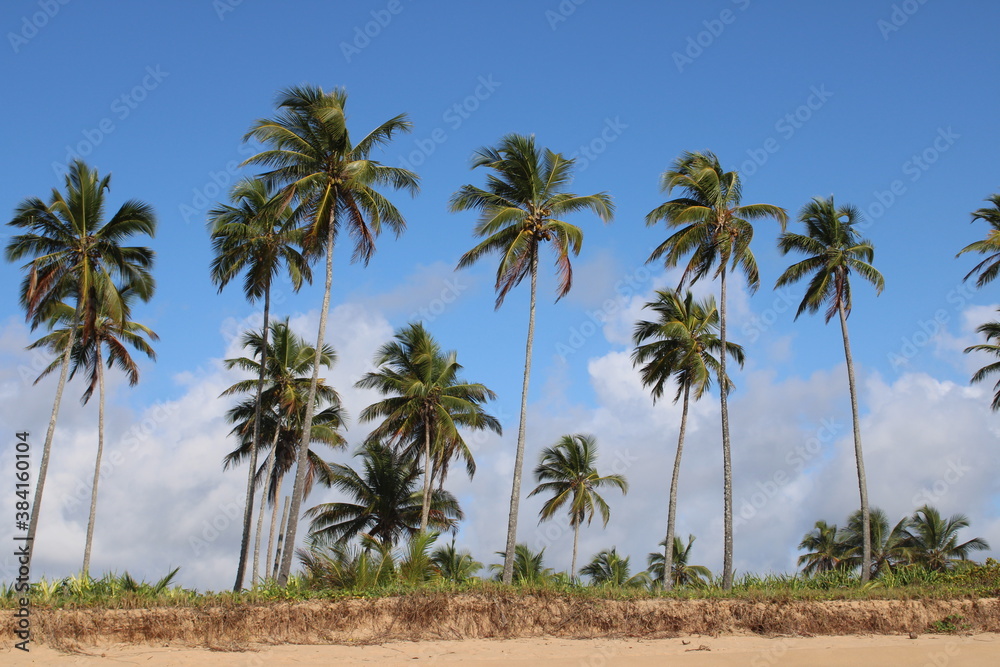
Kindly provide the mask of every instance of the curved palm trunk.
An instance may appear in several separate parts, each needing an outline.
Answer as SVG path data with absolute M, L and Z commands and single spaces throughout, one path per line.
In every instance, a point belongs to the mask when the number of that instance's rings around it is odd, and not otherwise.
M 269 286 L 265 289 L 264 300 L 263 327 L 263 337 L 260 358 L 260 367 L 256 395 L 253 431 L 252 436 L 248 478 L 240 556 L 236 580 L 234 587 L 235 592 L 242 591 L 247 562 L 251 532 L 255 486 L 254 482 L 257 468 L 257 455 L 259 447 L 260 427 L 262 412 L 261 398 L 265 377 L 267 357 L 269 307 L 270 303 L 270 290 Z
M 852 413 L 854 442 L 860 494 L 862 518 L 862 540 L 863 550 L 861 568 L 861 581 L 866 582 L 870 579 L 871 569 L 871 545 L 870 512 L 860 430 L 858 406 L 854 370 L 849 340 L 846 316 L 842 299 L 838 307 L 843 337 L 849 384 Z
M 283 546 L 286 533 L 289 509 L 290 498 L 286 496 L 283 506 L 282 516 L 280 528 L 277 540 L 276 550 L 274 564 L 274 570 L 273 578 L 277 579 L 280 571 L 280 565 L 283 553 Z
M 75 340 L 75 333 L 80 320 L 80 307 L 78 303 L 73 324 L 70 328 L 66 349 L 63 354 L 62 365 L 54 403 L 44 442 L 32 506 L 28 532 L 26 538 L 26 543 L 29 553 L 25 566 L 30 568 L 31 555 L 35 552 L 34 546 L 44 487 L 57 418 L 63 393 L 67 379 L 71 353 Z
M 424 456 L 425 465 L 424 478 L 424 484 L 422 506 L 420 530 L 421 534 L 426 531 L 429 519 L 430 506 L 431 500 L 432 478 L 431 443 L 430 430 L 425 424 L 424 433 L 425 431 Z
M 571 574 L 570 578 L 571 582 L 575 582 L 576 578 L 577 568 L 576 569 L 578 549 L 579 523 L 575 523 L 573 526 L 574 530 L 574 536 L 572 557 L 571 566 Z
M 273 572 L 269 575 L 272 579 L 276 577 L 277 571 L 277 562 L 275 558 L 274 546 L 275 536 L 277 531 L 279 511 L 278 508 L 278 502 L 281 497 L 280 493 L 283 480 L 283 475 L 277 480 L 272 508 L 272 514 L 269 535 L 265 565 L 265 577 L 269 576 L 267 572 L 269 568 L 273 568 Z M 274 562 L 273 566 L 269 565 Z
M 296 538 L 297 524 L 301 509 L 311 436 L 311 430 L 314 413 L 319 371 L 321 360 L 332 287 L 334 240 L 334 223 L 329 221 L 326 245 L 326 271 L 324 295 L 322 305 L 310 387 L 307 399 L 305 419 L 303 425 L 302 439 L 297 456 L 296 470 L 289 511 L 288 527 L 284 535 L 284 546 L 277 580 L 278 586 L 285 586 L 289 577 Z
M 667 529 L 664 556 L 664 570 L 663 585 L 665 590 L 671 590 L 673 586 L 672 568 L 673 564 L 673 548 L 675 529 L 676 508 L 680 466 L 686 430 L 686 424 L 688 413 L 690 384 L 686 384 L 684 390 L 682 413 L 676 454 L 673 469 L 669 496 Z
M 524 455 L 526 415 L 535 321 L 537 273 L 538 260 L 537 246 L 532 249 L 529 319 L 525 358 L 525 362 L 517 446 L 512 488 L 503 574 L 503 584 L 512 584 L 521 481 Z
M 86 539 L 82 573 L 84 578 L 89 577 L 89 570 L 94 528 L 96 516 L 96 510 L 101 461 L 103 456 L 104 438 L 105 388 L 103 368 L 99 344 L 96 353 L 96 368 L 99 385 L 99 412 L 98 435 L 98 448 L 96 458 Z
M 728 590 L 732 588 L 733 580 L 733 522 L 731 450 L 727 395 L 728 383 L 725 387 L 722 383 L 728 380 L 726 369 L 726 347 L 727 343 L 726 334 L 726 309 L 727 291 L 726 270 L 721 273 L 720 326 L 720 339 L 722 352 L 720 356 L 720 374 L 723 379 L 720 383 L 724 478 L 724 542 L 723 589 Z
M 275 456 L 277 442 L 280 435 L 280 427 L 276 427 L 274 436 L 266 464 L 266 470 L 264 479 L 265 485 L 261 497 L 259 506 L 257 523 L 255 535 L 254 551 L 251 586 L 256 587 L 258 580 L 261 540 L 264 516 L 266 512 L 267 489 L 270 484 L 271 477 L 274 471 L 276 455 Z M 267 561 L 265 561 L 265 569 L 267 566 Z

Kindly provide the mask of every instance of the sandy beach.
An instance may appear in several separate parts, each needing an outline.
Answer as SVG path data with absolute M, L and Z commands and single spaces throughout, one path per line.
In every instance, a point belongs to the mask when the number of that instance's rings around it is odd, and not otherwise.
M 297 645 L 263 646 L 248 651 L 232 652 L 174 646 L 157 647 L 128 645 L 89 648 L 77 653 L 63 653 L 45 646 L 33 646 L 29 654 L 6 647 L 0 654 L 0 663 L 34 665 L 113 665 L 246 667 L 274 664 L 307 667 L 325 665 L 366 665 L 469 664 L 483 667 L 521 665 L 544 665 L 548 667 L 589 666 L 647 666 L 668 664 L 682 666 L 717 667 L 788 665 L 816 667 L 838 667 L 876 665 L 927 667 L 994 667 L 1000 659 L 1000 634 L 978 634 L 965 636 L 923 635 L 911 640 L 908 636 L 842 636 L 771 638 L 724 636 L 718 637 L 700 636 L 653 640 L 631 639 L 536 639 L 397 642 L 359 646 L 329 645 Z

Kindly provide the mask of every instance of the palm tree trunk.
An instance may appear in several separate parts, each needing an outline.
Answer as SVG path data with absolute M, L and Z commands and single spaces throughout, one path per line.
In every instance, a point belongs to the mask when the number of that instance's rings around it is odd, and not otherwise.
M 104 440 L 105 385 L 99 341 L 96 352 L 96 371 L 98 376 L 99 392 L 98 450 L 97 451 L 92 489 L 90 509 L 86 539 L 82 573 L 84 578 L 89 577 L 90 560 L 96 514 L 96 510 L 100 469 L 103 454 Z
M 525 427 L 535 321 L 537 274 L 538 259 L 536 246 L 532 249 L 529 318 L 524 371 L 517 446 L 512 488 L 503 574 L 503 584 L 512 584 L 521 481 L 525 443 Z
M 276 577 L 277 571 L 277 564 L 276 555 L 274 551 L 274 544 L 278 523 L 279 510 L 278 501 L 281 497 L 280 492 L 284 476 L 281 476 L 277 479 L 272 507 L 272 514 L 267 551 L 267 558 L 265 562 L 265 574 L 271 563 L 274 563 L 272 575 L 270 575 L 272 579 Z
M 727 398 L 728 388 L 728 376 L 726 370 L 727 345 L 726 330 L 727 273 L 724 266 L 721 274 L 720 325 L 720 339 L 722 351 L 720 355 L 720 385 L 724 480 L 724 541 L 723 590 L 731 590 L 733 582 L 733 519 L 731 449 Z M 669 544 L 668 549 L 673 547 Z
M 421 517 L 420 532 L 422 533 L 426 531 L 429 519 L 432 484 L 431 440 L 429 425 L 425 422 L 424 434 L 425 432 L 424 455 L 425 464 L 423 497 Z M 425 414 L 425 421 L 427 419 Z
M 264 298 L 263 327 L 263 337 L 260 352 L 260 368 L 256 393 L 253 432 L 252 436 L 248 478 L 240 556 L 236 580 L 234 587 L 235 592 L 242 591 L 248 555 L 252 522 L 255 481 L 257 466 L 257 455 L 259 447 L 260 423 L 262 416 L 262 393 L 266 372 L 270 294 L 269 286 L 265 289 Z
M 326 244 L 326 268 L 325 285 L 314 359 L 302 436 L 297 457 L 296 469 L 289 512 L 290 516 L 287 529 L 284 534 L 284 547 L 277 582 L 280 587 L 286 585 L 291 568 L 297 529 L 297 524 L 301 509 L 306 472 L 308 465 L 308 456 L 318 381 L 318 375 L 320 367 L 332 287 L 334 240 L 334 220 L 329 220 Z
M 674 540 L 677 498 L 677 492 L 679 480 L 679 473 L 686 430 L 686 424 L 688 413 L 690 384 L 685 384 L 683 400 L 682 415 L 669 495 L 667 531 L 665 541 L 663 586 L 665 590 L 671 590 L 673 586 L 672 572 L 673 560 L 673 544 Z
M 25 543 L 29 552 L 25 566 L 30 568 L 31 555 L 35 552 L 34 546 L 44 487 L 57 418 L 63 393 L 67 379 L 71 353 L 75 340 L 75 335 L 80 319 L 80 306 L 78 302 L 73 324 L 69 329 L 69 334 L 66 348 L 63 354 L 62 364 L 58 385 L 43 447 L 29 523 L 29 527 Z
M 871 572 L 871 545 L 870 512 L 860 430 L 858 405 L 854 369 L 849 340 L 846 315 L 843 300 L 839 300 L 838 309 L 843 337 L 849 384 L 852 413 L 854 442 L 860 494 L 862 518 L 862 538 L 863 550 L 861 568 L 861 579 L 863 583 L 869 580 Z
M 280 565 L 283 554 L 283 548 L 285 541 L 288 523 L 290 496 L 286 496 L 283 506 L 282 517 L 279 531 L 277 539 L 274 567 L 274 574 L 273 578 L 277 579 L 280 569 Z
M 574 523 L 574 536 L 572 557 L 571 566 L 571 575 L 570 577 L 571 583 L 576 581 L 576 575 L 577 569 L 576 569 L 578 549 L 579 523 Z
M 261 535 L 263 527 L 263 521 L 266 510 L 267 491 L 270 485 L 270 481 L 274 470 L 276 457 L 275 453 L 278 439 L 280 435 L 280 426 L 276 422 L 275 435 L 272 441 L 272 446 L 266 462 L 266 470 L 264 478 L 264 489 L 261 496 L 255 536 L 254 553 L 251 586 L 256 588 L 258 580 L 259 566 L 261 543 Z M 265 561 L 265 569 L 267 566 L 267 561 Z
M 287 525 L 287 521 L 289 510 L 290 496 L 286 496 L 283 505 L 282 516 L 277 538 L 273 569 L 273 573 L 272 578 L 276 580 L 280 569 L 280 564 L 283 551 L 282 551 Z

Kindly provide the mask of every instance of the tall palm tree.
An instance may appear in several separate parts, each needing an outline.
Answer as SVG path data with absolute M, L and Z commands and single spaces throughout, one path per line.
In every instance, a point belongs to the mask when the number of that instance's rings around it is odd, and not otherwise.
M 109 220 L 104 221 L 105 193 L 110 187 L 110 175 L 101 178 L 81 160 L 72 163 L 65 178 L 65 194 L 53 189 L 48 205 L 35 196 L 21 201 L 9 225 L 26 231 L 11 237 L 5 249 L 6 260 L 11 261 L 33 258 L 23 267 L 27 272 L 20 289 L 20 302 L 33 331 L 42 322 L 55 323 L 53 316 L 60 303 L 70 304 L 74 313 L 64 348 L 58 385 L 42 451 L 28 531 L 27 540 L 34 545 L 57 417 L 79 326 L 81 337 L 89 341 L 97 325 L 99 311 L 121 323 L 129 319 L 129 307 L 121 293 L 126 287 L 141 301 L 149 301 L 156 286 L 151 274 L 154 252 L 146 247 L 121 245 L 135 235 L 155 235 L 156 222 L 152 207 L 137 200 L 126 201 Z
M 295 228 L 293 210 L 283 195 L 277 194 L 260 179 L 241 179 L 230 192 L 231 204 L 223 204 L 209 211 L 208 224 L 212 236 L 214 256 L 211 266 L 211 279 L 221 292 L 230 281 L 245 272 L 243 288 L 247 300 L 252 303 L 263 297 L 263 334 L 262 349 L 266 350 L 268 341 L 271 289 L 273 281 L 283 267 L 289 276 L 294 290 L 298 290 L 304 281 L 311 281 L 311 271 L 307 261 L 294 246 L 302 241 L 302 230 Z M 256 405 L 239 562 L 234 590 L 241 591 L 247 563 L 252 521 L 257 453 L 261 449 L 259 427 L 261 420 L 261 401 L 266 363 L 261 363 L 257 388 Z
M 606 585 L 628 588 L 633 588 L 648 585 L 651 581 L 647 572 L 641 572 L 632 576 L 630 569 L 630 556 L 623 557 L 618 554 L 616 548 L 600 551 L 586 566 L 581 569 L 581 574 L 591 578 L 591 584 L 595 586 Z
M 418 177 L 408 170 L 384 165 L 370 159 L 372 151 L 389 143 L 396 133 L 410 131 L 411 125 L 405 115 L 398 115 L 381 124 L 355 144 L 347 128 L 345 110 L 347 94 L 342 88 L 327 93 L 321 87 L 307 85 L 290 88 L 279 93 L 277 117 L 256 121 L 244 138 L 260 141 L 266 149 L 244 162 L 270 168 L 260 177 L 266 184 L 282 186 L 286 200 L 298 199 L 298 208 L 308 223 L 302 244 L 310 258 L 325 254 L 325 285 L 315 349 L 318 357 L 323 346 L 332 287 L 334 242 L 338 230 L 348 232 L 355 240 L 353 259 L 368 263 L 375 251 L 374 239 L 386 224 L 398 236 L 405 228 L 404 216 L 376 188 L 384 185 L 414 193 L 418 190 Z M 308 444 L 304 442 L 300 448 L 290 509 L 290 518 L 278 580 L 278 585 L 285 585 L 291 568 L 301 504 Z M 309 438 L 320 362 L 317 357 L 314 365 L 302 438 Z
M 907 530 L 909 546 L 915 562 L 931 570 L 942 571 L 947 569 L 957 562 L 968 561 L 970 552 L 989 549 L 989 545 L 984 539 L 977 537 L 962 543 L 958 543 L 958 531 L 969 526 L 969 520 L 965 515 L 959 514 L 944 519 L 936 508 L 925 504 L 916 510 L 909 522 Z
M 412 323 L 396 332 L 393 340 L 380 347 L 374 358 L 376 370 L 368 373 L 356 383 L 356 387 L 377 390 L 386 398 L 365 408 L 360 415 L 361 421 L 382 420 L 369 437 L 372 441 L 384 441 L 398 446 L 417 442 L 422 449 L 424 465 L 424 483 L 420 530 L 426 531 L 431 504 L 434 444 L 453 443 L 452 449 L 465 454 L 470 479 L 475 471 L 474 461 L 459 432 L 460 428 L 501 432 L 500 421 L 485 412 L 482 405 L 496 395 L 482 384 L 467 383 L 458 375 L 462 368 L 454 351 L 445 353 L 421 323 Z
M 668 589 L 674 586 L 701 586 L 706 584 L 711 580 L 712 574 L 706 566 L 689 564 L 692 545 L 696 539 L 694 535 L 689 535 L 686 547 L 681 538 L 677 536 L 673 538 L 671 577 L 669 577 L 670 586 L 664 585 L 664 573 L 666 569 L 664 565 L 664 555 L 666 548 L 666 541 L 660 542 L 660 546 L 665 550 L 660 552 L 652 552 L 648 554 L 648 570 L 651 574 L 653 583 L 659 583 Z
M 1000 322 L 992 321 L 981 325 L 976 329 L 977 333 L 985 334 L 987 343 L 970 346 L 964 349 L 964 353 L 983 352 L 999 359 L 984 366 L 975 373 L 971 379 L 972 383 L 982 382 L 991 376 L 1000 373 L 1000 326 Z M 994 412 L 1000 410 L 1000 379 L 994 386 L 994 395 L 990 406 Z
M 105 361 L 109 369 L 116 366 L 124 372 L 131 386 L 135 386 L 139 379 L 139 367 L 129 353 L 129 346 L 155 360 L 155 353 L 148 341 L 158 341 L 158 335 L 145 325 L 130 321 L 120 322 L 108 316 L 105 310 L 99 310 L 92 334 L 84 339 L 81 330 L 83 325 L 77 324 L 75 333 L 70 329 L 76 311 L 70 306 L 60 303 L 53 316 L 68 326 L 50 332 L 30 345 L 28 349 L 45 348 L 59 355 L 36 379 L 36 383 L 60 366 L 64 360 L 62 353 L 72 338 L 73 346 L 69 379 L 73 378 L 78 370 L 83 369 L 87 376 L 87 386 L 81 400 L 84 405 L 88 403 L 96 388 L 99 395 L 98 442 L 82 570 L 82 577 L 88 577 L 96 516 L 97 495 L 104 445 L 105 388 L 104 371 Z M 121 291 L 123 302 L 128 304 L 135 294 L 127 288 Z
M 253 358 L 243 357 L 226 360 L 226 368 L 239 368 L 258 378 L 239 382 L 223 392 L 224 396 L 252 393 L 256 396 L 250 403 L 242 402 L 228 413 L 231 422 L 236 424 L 233 433 L 241 437 L 240 447 L 224 459 L 226 467 L 237 464 L 245 457 L 250 459 L 254 486 L 261 482 L 270 490 L 262 496 L 257 525 L 252 582 L 256 582 L 265 501 L 269 496 L 274 506 L 267 558 L 269 563 L 277 516 L 277 502 L 283 477 L 293 466 L 302 437 L 300 430 L 304 417 L 312 367 L 316 356 L 314 350 L 289 327 L 289 319 L 285 319 L 256 331 L 247 331 L 242 338 L 243 346 L 253 352 Z M 312 440 L 337 448 L 345 447 L 346 442 L 339 432 L 346 418 L 337 391 L 320 381 L 315 397 L 325 407 L 313 419 Z M 325 470 L 327 465 L 320 457 L 310 452 L 304 492 L 307 497 L 317 470 Z M 256 452 L 262 448 L 254 438 L 269 437 L 271 448 L 261 473 L 256 464 Z M 325 345 L 320 356 L 321 364 L 331 369 L 337 358 L 331 346 Z
M 974 275 L 979 274 L 976 283 L 978 289 L 995 279 L 1000 271 L 1000 193 L 989 196 L 985 201 L 990 202 L 991 206 L 978 209 L 972 213 L 972 222 L 981 219 L 985 221 L 991 226 L 984 239 L 969 244 L 958 253 L 956 257 L 968 252 L 975 252 L 987 256 L 965 276 L 965 281 Z
M 555 446 L 544 449 L 540 456 L 540 462 L 533 472 L 539 485 L 530 493 L 529 497 L 542 493 L 552 494 L 539 512 L 540 522 L 552 518 L 558 510 L 567 506 L 574 537 L 570 579 L 575 579 L 579 529 L 584 520 L 590 525 L 596 510 L 600 512 L 604 526 L 609 522 L 610 509 L 598 490 L 605 487 L 617 487 L 625 494 L 628 490 L 628 483 L 622 474 L 601 475 L 596 469 L 597 449 L 596 439 L 592 435 L 574 434 L 563 436 Z
M 664 561 L 666 570 L 672 571 L 673 549 L 666 545 L 674 545 L 677 494 L 680 465 L 686 431 L 690 396 L 693 388 L 695 401 L 699 399 L 711 385 L 712 378 L 722 371 L 716 355 L 723 349 L 719 337 L 719 316 L 714 299 L 710 297 L 703 301 L 696 301 L 689 290 L 682 298 L 678 290 L 658 290 L 656 299 L 643 305 L 657 314 L 656 321 L 640 321 L 635 326 L 633 341 L 636 347 L 632 355 L 633 366 L 642 365 L 640 376 L 643 385 L 651 388 L 654 404 L 662 395 L 665 387 L 672 379 L 677 385 L 674 403 L 683 396 L 681 420 L 669 494 L 667 530 L 664 546 Z M 742 366 L 744 359 L 743 347 L 727 342 L 727 353 Z M 727 379 L 719 384 L 730 390 L 733 384 Z M 664 580 L 664 586 L 668 591 L 672 586 L 672 578 Z
M 678 188 L 683 196 L 665 202 L 646 215 L 646 224 L 651 227 L 662 220 L 670 228 L 679 228 L 653 251 L 648 261 L 662 260 L 667 268 L 679 265 L 685 256 L 690 255 L 680 281 L 679 289 L 710 274 L 720 280 L 720 318 L 719 337 L 722 349 L 727 349 L 727 277 L 729 270 L 740 270 L 746 279 L 749 290 L 754 291 L 759 283 L 757 264 L 750 247 L 753 234 L 752 221 L 770 218 L 777 220 L 783 231 L 787 221 L 785 209 L 769 204 L 741 205 L 742 187 L 738 172 L 724 172 L 717 157 L 712 152 L 698 153 L 684 152 L 661 177 L 661 191 L 670 192 Z M 720 391 L 723 451 L 724 483 L 724 542 L 723 587 L 730 590 L 733 580 L 733 531 L 731 449 L 729 425 L 727 391 Z M 720 377 L 728 377 L 726 370 L 726 355 L 720 355 Z
M 584 235 L 581 229 L 558 218 L 579 211 L 590 210 L 606 223 L 613 217 L 614 206 L 607 192 L 584 196 L 565 192 L 572 181 L 574 161 L 550 150 L 536 148 L 534 136 L 507 134 L 496 147 L 482 147 L 473 157 L 472 168 L 485 167 L 491 169 L 485 189 L 470 184 L 462 186 L 451 198 L 451 211 L 478 210 L 480 214 L 474 235 L 484 239 L 460 258 L 458 269 L 470 266 L 488 255 L 497 254 L 501 257 L 496 276 L 496 309 L 501 306 L 507 293 L 530 275 L 530 304 L 518 436 L 513 477 L 503 577 L 503 583 L 512 582 L 525 440 L 525 428 L 534 331 L 539 250 L 542 243 L 550 242 L 555 252 L 558 277 L 557 300 L 570 291 L 572 283 L 571 255 L 578 256 Z
M 827 324 L 836 313 L 840 320 L 847 368 L 852 414 L 854 443 L 862 514 L 863 536 L 868 537 L 870 516 L 866 477 L 862 447 L 856 384 L 847 325 L 852 306 L 850 276 L 852 272 L 871 283 L 879 295 L 885 286 L 883 276 L 871 264 L 874 252 L 871 242 L 861 238 L 855 227 L 861 220 L 861 211 L 852 205 L 836 207 L 832 196 L 827 199 L 815 198 L 801 210 L 798 220 L 806 225 L 806 234 L 784 233 L 779 239 L 779 248 L 784 255 L 793 250 L 805 254 L 806 258 L 788 267 L 776 282 L 776 289 L 811 276 L 808 286 L 796 314 L 796 318 L 804 312 L 817 312 L 821 306 L 826 306 L 825 319 Z M 869 581 L 871 545 L 866 541 L 863 547 L 861 577 L 863 582 Z
M 886 513 L 877 506 L 870 509 L 869 541 L 871 545 L 870 576 L 877 577 L 885 571 L 910 562 L 911 556 L 909 549 L 910 538 L 908 533 L 909 517 L 904 517 L 891 528 Z M 862 565 L 863 545 L 863 514 L 859 508 L 849 516 L 846 526 L 838 537 L 843 549 L 843 564 L 849 571 Z
M 332 485 L 350 497 L 355 502 L 337 502 L 320 504 L 307 511 L 306 515 L 312 517 L 310 539 L 317 543 L 344 542 L 358 536 L 367 535 L 383 545 L 393 546 L 403 537 L 419 534 L 422 515 L 422 493 L 413 489 L 421 472 L 420 468 L 396 449 L 386 443 L 368 442 L 356 454 L 362 461 L 361 471 L 342 465 L 333 465 Z M 431 498 L 431 510 L 427 525 L 436 530 L 452 529 L 464 516 L 455 497 L 447 491 L 433 490 Z
M 798 557 L 797 565 L 803 566 L 803 573 L 808 576 L 835 570 L 842 567 L 844 560 L 846 547 L 838 538 L 838 527 L 834 524 L 829 526 L 824 520 L 818 520 L 811 531 L 804 536 L 798 547 L 808 552 Z

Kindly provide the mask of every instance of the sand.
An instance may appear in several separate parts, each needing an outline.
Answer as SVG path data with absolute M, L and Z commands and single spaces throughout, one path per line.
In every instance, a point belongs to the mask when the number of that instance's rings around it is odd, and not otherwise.
M 5 647 L 0 650 L 0 665 L 110 665 L 248 667 L 271 665 L 294 665 L 298 667 L 337 665 L 468 665 L 476 667 L 535 665 L 547 667 L 593 667 L 670 665 L 707 667 L 770 666 L 843 667 L 872 665 L 878 667 L 994 667 L 1000 664 L 1000 634 L 977 634 L 964 636 L 922 635 L 913 640 L 906 636 L 842 636 L 767 638 L 747 636 L 696 636 L 657 640 L 535 638 L 531 639 L 400 642 L 359 646 L 329 645 L 296 645 L 264 646 L 250 651 L 230 652 L 174 646 L 157 647 L 126 645 L 87 648 L 83 653 L 66 654 L 37 644 L 27 653 Z

